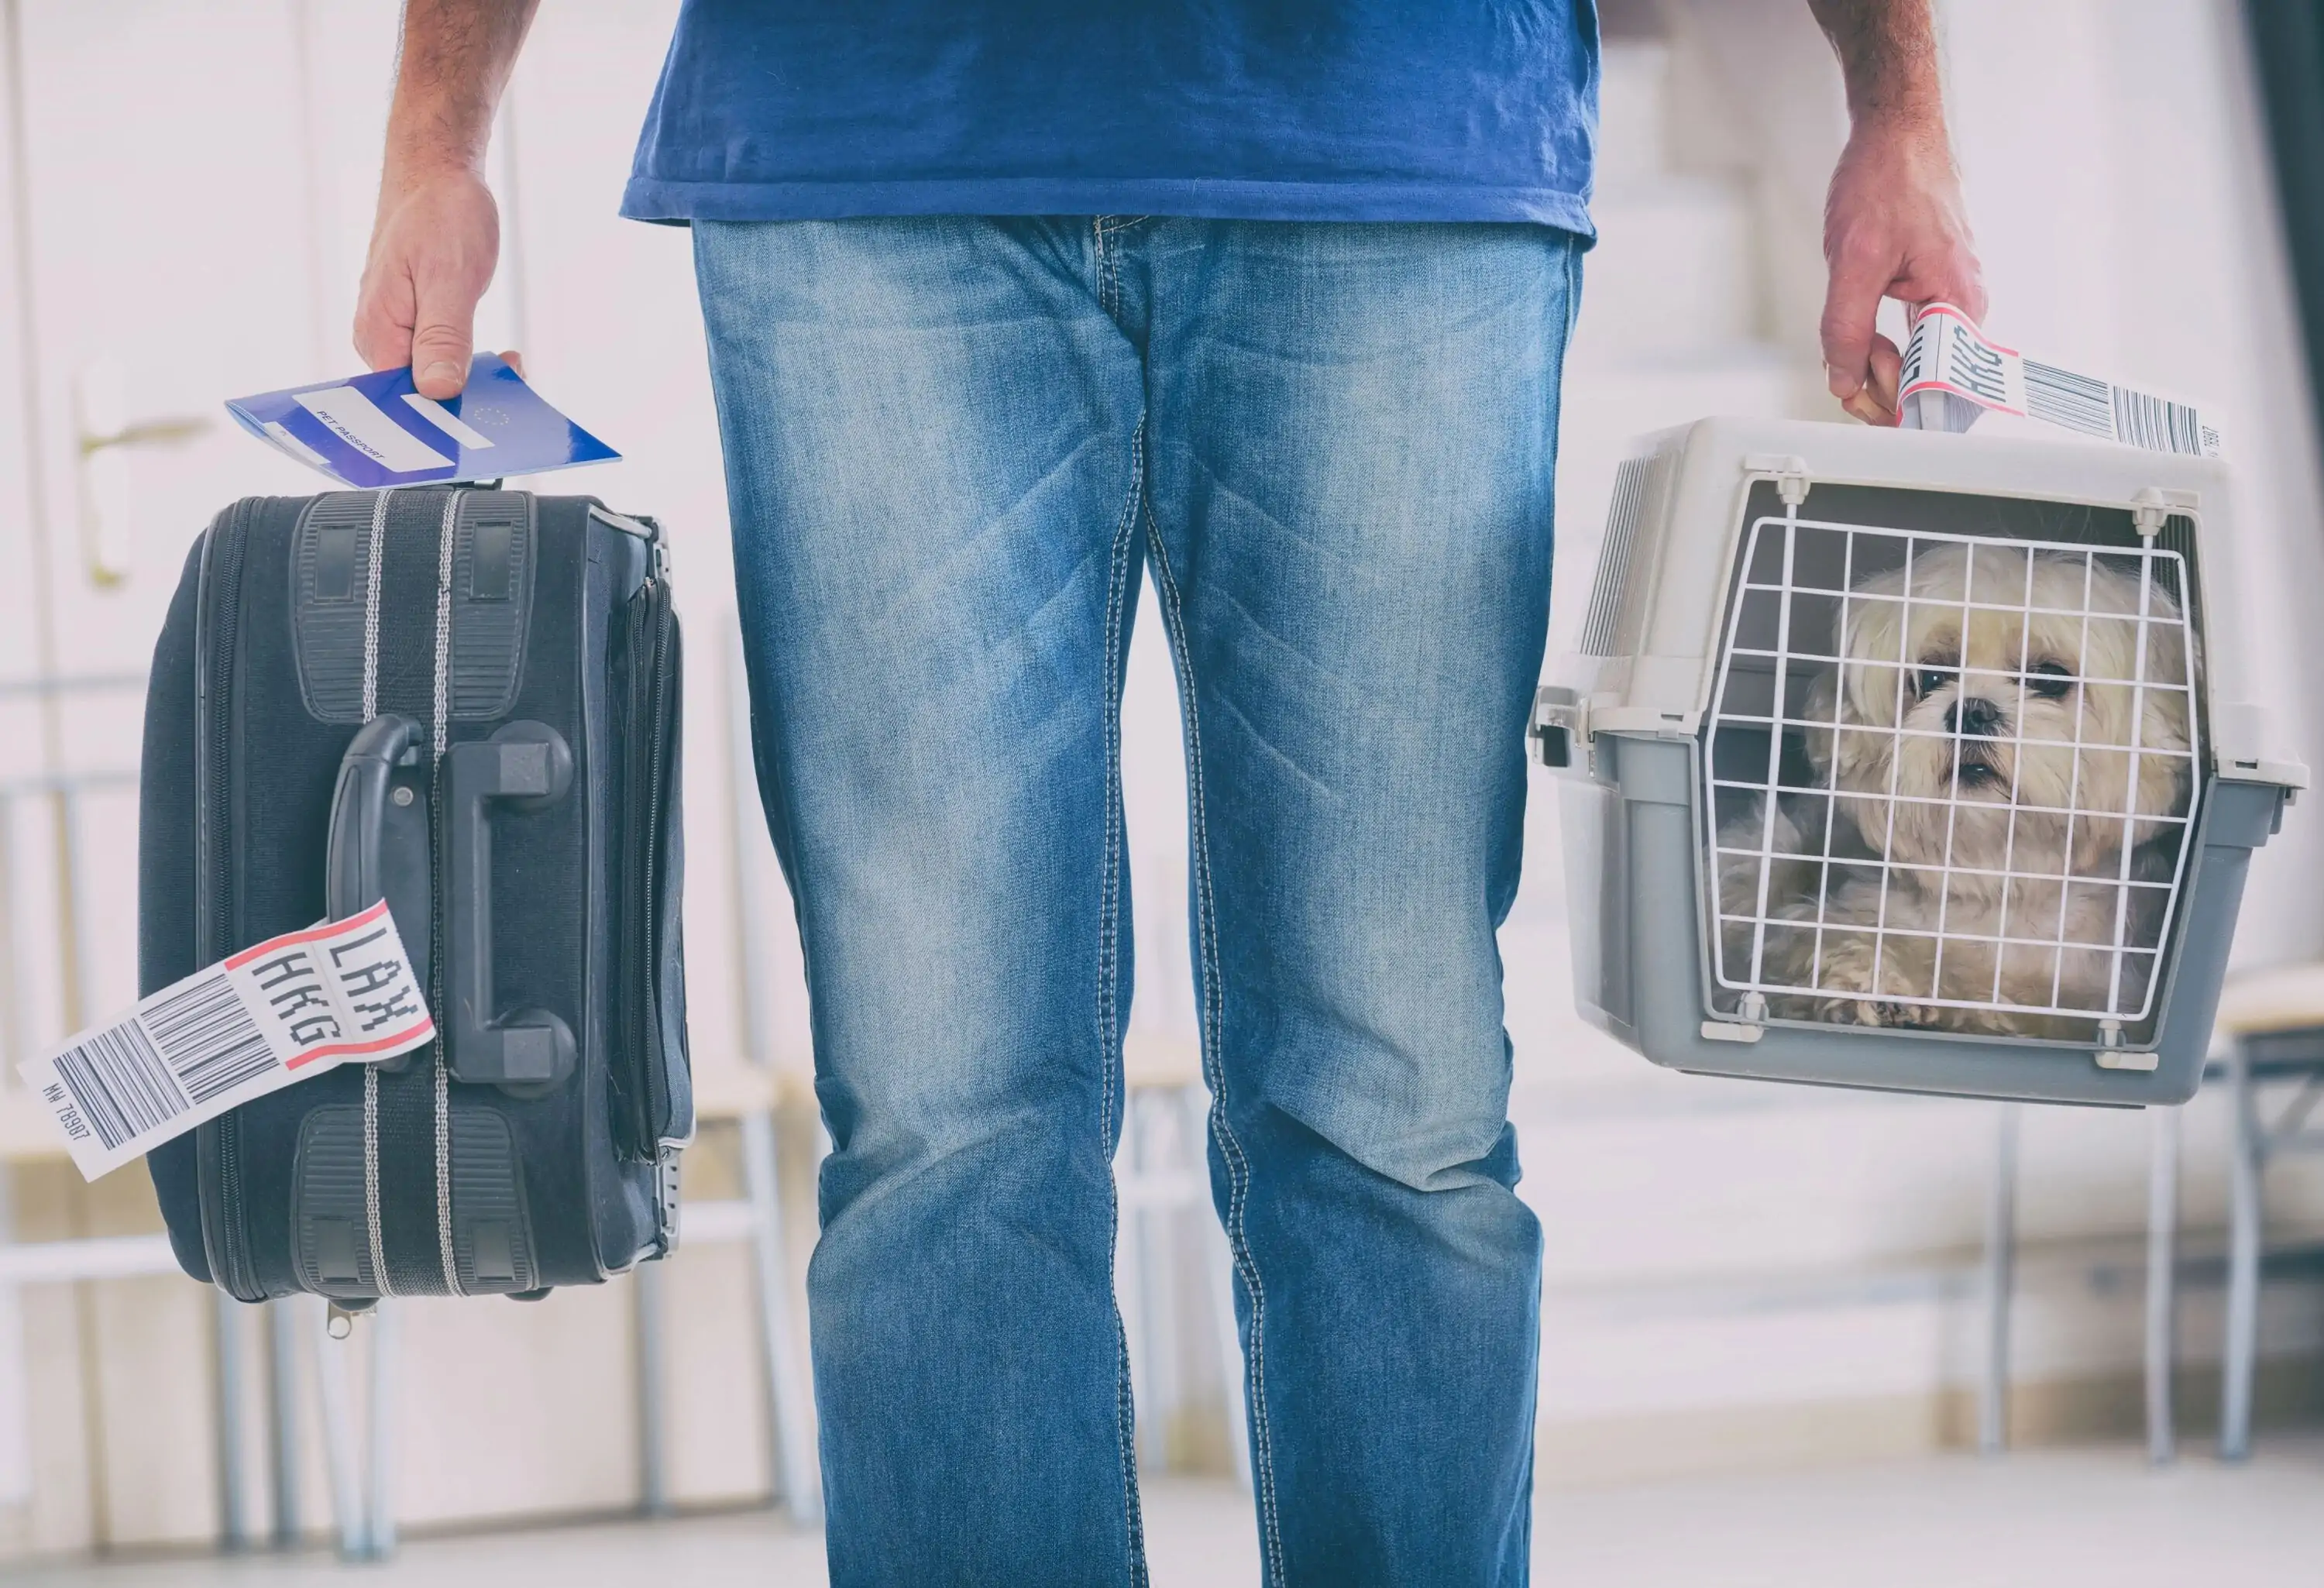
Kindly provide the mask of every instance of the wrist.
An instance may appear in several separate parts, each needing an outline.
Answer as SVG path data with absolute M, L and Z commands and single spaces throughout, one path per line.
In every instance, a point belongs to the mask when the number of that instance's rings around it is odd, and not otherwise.
M 383 205 L 393 205 L 422 189 L 440 182 L 479 183 L 484 182 L 481 152 L 473 156 L 452 151 L 420 149 L 399 152 L 392 149 L 383 163 L 381 189 Z
M 1941 115 L 1927 118 L 1885 114 L 1858 118 L 1851 126 L 1844 164 L 1876 166 L 1911 176 L 1915 180 L 1957 184 L 1958 174 L 1947 129 Z
M 1901 153 L 1917 155 L 1938 154 L 1950 160 L 1950 144 L 1941 103 L 1934 95 L 1915 95 L 1882 98 L 1862 106 L 1851 106 L 1849 141 L 1858 144 L 1891 148 Z

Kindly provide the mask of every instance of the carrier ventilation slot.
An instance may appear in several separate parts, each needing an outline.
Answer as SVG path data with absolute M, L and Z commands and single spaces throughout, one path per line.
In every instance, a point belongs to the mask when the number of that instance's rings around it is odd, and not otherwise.
M 1614 655 L 1629 571 L 1655 459 L 1626 460 L 1618 468 L 1607 528 L 1579 645 L 1581 653 L 1596 656 Z

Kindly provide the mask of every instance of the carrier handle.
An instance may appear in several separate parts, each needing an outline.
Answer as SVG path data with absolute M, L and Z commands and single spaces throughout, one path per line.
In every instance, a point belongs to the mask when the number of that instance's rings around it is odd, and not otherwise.
M 346 919 L 385 898 L 420 984 L 428 985 L 431 925 L 430 841 L 423 772 L 397 782 L 397 770 L 418 767 L 425 735 L 417 721 L 397 714 L 383 714 L 360 728 L 343 755 L 331 805 L 325 860 L 325 915 L 329 919 Z
M 505 725 L 486 740 L 454 745 L 447 754 L 448 794 L 447 910 L 448 1062 L 453 1077 L 466 1082 L 530 1088 L 553 1084 L 571 1072 L 576 1050 L 571 1029 L 555 1012 L 532 1007 L 497 1013 L 493 960 L 491 807 L 497 803 L 519 811 L 541 809 L 563 798 L 571 787 L 575 762 L 564 737 L 546 724 L 521 720 Z

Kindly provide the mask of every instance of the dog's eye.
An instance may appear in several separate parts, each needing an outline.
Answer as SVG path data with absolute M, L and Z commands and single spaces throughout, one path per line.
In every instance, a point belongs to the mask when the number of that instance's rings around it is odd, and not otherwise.
M 1918 673 L 1915 685 L 1917 694 L 1924 699 L 1951 684 L 1953 678 L 1950 669 L 1925 669 Z
M 2054 660 L 2044 660 L 2034 665 L 2025 681 L 2034 694 L 2049 698 L 2063 697 L 2071 686 L 2071 676 L 2068 669 Z

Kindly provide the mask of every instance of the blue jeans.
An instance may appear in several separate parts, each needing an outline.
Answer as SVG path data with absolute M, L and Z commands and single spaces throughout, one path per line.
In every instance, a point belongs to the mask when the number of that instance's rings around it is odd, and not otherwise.
M 1233 1254 L 1261 1554 L 1269 1584 L 1519 1583 L 1526 1572 L 1538 1315 L 1539 1225 L 1519 1199 L 1496 930 L 1517 889 L 1526 771 L 1522 732 L 1545 639 L 1560 364 L 1578 293 L 1579 248 L 1564 233 L 1517 226 L 1280 224 L 1111 217 L 696 224 L 696 255 L 725 452 L 760 781 L 803 938 L 828 1157 L 809 1289 L 834 1583 L 1142 1583 L 1130 1381 L 1111 1274 L 1131 945 L 1118 756 L 1118 704 L 1140 577 L 1154 577 L 1186 714 L 1192 892 L 1213 1195 Z

